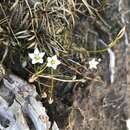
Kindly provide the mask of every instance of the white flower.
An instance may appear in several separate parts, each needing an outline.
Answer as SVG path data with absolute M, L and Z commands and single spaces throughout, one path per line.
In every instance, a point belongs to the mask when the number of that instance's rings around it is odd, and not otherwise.
M 57 67 L 61 62 L 58 60 L 56 55 L 55 55 L 51 57 L 48 57 L 47 60 L 47 65 L 48 67 L 52 67 L 54 69 L 58 68 Z
M 51 104 L 55 101 L 50 97 L 48 101 L 49 104 Z
M 43 63 L 43 59 L 42 59 L 45 54 L 45 52 L 39 52 L 38 48 L 37 47 L 34 51 L 34 53 L 29 53 L 29 56 L 32 60 L 32 64 L 41 63 L 42 64 Z
M 129 130 L 130 130 L 130 119 L 129 119 L 127 120 L 126 121 L 126 125 L 128 129 Z
M 97 69 L 97 65 L 100 63 L 94 59 L 96 58 L 94 58 L 90 61 L 89 62 L 89 69 Z

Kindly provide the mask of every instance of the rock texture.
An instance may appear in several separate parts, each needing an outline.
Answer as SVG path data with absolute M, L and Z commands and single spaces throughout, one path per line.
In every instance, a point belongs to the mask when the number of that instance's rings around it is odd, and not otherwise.
M 18 77 L 12 74 L 10 74 L 3 78 L 3 82 L 0 87 L 0 129 L 3 130 L 49 130 L 50 126 L 51 128 L 51 123 L 45 109 L 40 101 L 36 100 L 37 94 L 35 87 L 35 86 L 29 84 L 25 81 Z M 52 130 L 59 130 L 58 126 L 57 125 L 55 121 L 52 125 Z
M 130 28 L 129 9 L 130 5 L 129 0 L 116 0 L 114 1 L 110 0 L 106 0 L 107 6 L 103 15 L 102 16 L 106 22 L 107 23 L 109 24 L 111 29 L 110 33 L 106 34 L 102 31 L 102 29 L 98 27 L 95 32 L 94 28 L 96 24 L 91 22 L 92 26 L 88 26 L 88 22 L 86 25 L 88 27 L 87 30 L 91 29 L 96 33 L 97 39 L 93 38 L 94 42 L 99 43 L 99 41 L 105 44 L 106 42 L 105 40 L 109 41 L 117 31 L 116 29 L 121 27 L 126 26 L 126 30 L 123 39 L 118 42 L 113 48 L 108 50 L 104 55 L 103 63 L 105 69 L 103 69 L 104 74 L 104 83 L 102 84 L 97 82 L 93 82 L 88 86 L 78 87 L 74 93 L 75 93 L 75 97 L 73 105 L 73 109 L 70 116 L 69 121 L 68 129 L 66 130 L 126 130 L 126 121 L 129 117 L 130 105 L 130 83 L 130 76 L 129 72 L 130 68 L 129 64 L 130 58 L 130 54 L 129 56 L 130 51 L 129 42 Z M 89 33 L 85 35 L 87 35 L 90 33 L 88 32 L 85 33 Z M 106 73 L 107 76 L 105 76 Z M 113 67 L 110 66 L 112 65 Z

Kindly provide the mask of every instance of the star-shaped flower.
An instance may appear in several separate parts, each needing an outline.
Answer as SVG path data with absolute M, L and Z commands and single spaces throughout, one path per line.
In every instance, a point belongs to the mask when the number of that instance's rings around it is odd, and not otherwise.
M 94 58 L 90 61 L 89 62 L 89 69 L 97 69 L 97 65 L 100 63 L 94 59 L 96 58 Z
M 47 60 L 47 65 L 48 67 L 52 67 L 54 69 L 58 68 L 57 67 L 61 62 L 58 60 L 56 55 L 55 55 L 51 57 L 48 57 Z
M 45 52 L 41 52 L 37 49 L 39 48 L 35 48 L 34 53 L 29 53 L 29 56 L 32 60 L 32 64 L 41 63 L 42 65 L 43 61 L 43 57 L 45 54 Z

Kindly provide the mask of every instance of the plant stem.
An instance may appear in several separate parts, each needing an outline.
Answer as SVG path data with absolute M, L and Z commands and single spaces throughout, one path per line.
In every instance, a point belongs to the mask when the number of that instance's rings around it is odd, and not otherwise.
M 52 97 L 54 87 L 54 83 L 53 74 L 53 69 L 51 69 L 51 84 L 50 93 L 50 97 Z
M 29 82 L 34 82 L 39 76 L 46 68 L 47 67 L 45 63 L 45 67 L 44 65 L 43 68 L 39 71 L 32 75 L 32 76 L 29 80 Z

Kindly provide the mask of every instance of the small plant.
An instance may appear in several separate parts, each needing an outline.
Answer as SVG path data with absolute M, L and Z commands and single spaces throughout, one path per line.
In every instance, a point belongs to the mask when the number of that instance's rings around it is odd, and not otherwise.
M 45 59 L 46 62 L 42 62 L 44 61 L 43 57 L 44 59 L 45 52 L 40 52 L 38 48 L 35 48 L 34 51 L 34 53 L 30 53 L 28 54 L 32 61 L 32 63 L 33 65 L 39 63 L 43 66 L 39 69 L 41 70 L 36 71 L 36 73 L 35 73 L 30 77 L 29 82 L 33 82 L 39 78 L 37 77 L 42 77 L 42 75 L 45 69 L 47 68 L 51 68 L 51 73 L 50 77 L 51 81 L 51 86 L 49 90 L 49 95 L 47 95 L 48 94 L 44 92 L 43 94 L 45 94 L 41 97 L 47 98 L 49 96 L 49 98 L 48 103 L 51 104 L 53 103 L 53 97 L 52 99 L 53 95 L 54 83 L 54 79 L 57 79 L 54 76 L 54 70 L 56 70 L 59 64 L 60 66 L 61 62 L 57 57 L 57 55 L 51 56 L 52 57 L 47 57 L 47 60 Z M 94 58 L 88 62 L 89 66 L 89 68 L 90 70 L 95 69 L 97 69 L 97 66 L 101 60 L 102 59 L 98 59 L 97 62 L 95 58 Z M 77 81 L 79 80 L 62 80 L 59 79 L 57 80 L 69 82 Z M 83 81 L 82 79 L 81 81 Z
M 29 57 L 31 58 L 32 62 L 32 64 L 38 64 L 36 63 L 45 64 L 43 66 L 45 67 L 41 68 L 41 70 L 35 73 L 29 80 L 29 82 L 33 82 L 38 78 L 39 74 L 41 74 L 47 67 L 51 68 L 52 83 L 49 93 L 50 93 L 49 101 L 48 99 L 49 104 L 52 104 L 53 100 L 52 96 L 54 84 L 53 86 L 53 69 L 56 70 L 58 65 L 61 63 L 59 59 L 58 61 L 57 55 L 51 56 L 53 57 L 48 57 L 47 59 L 47 63 L 45 63 L 43 62 L 43 58 L 45 54 L 45 52 L 40 52 L 38 48 L 35 48 L 34 53 L 29 53 Z M 47 96 L 48 95 L 44 96 L 47 97 Z

